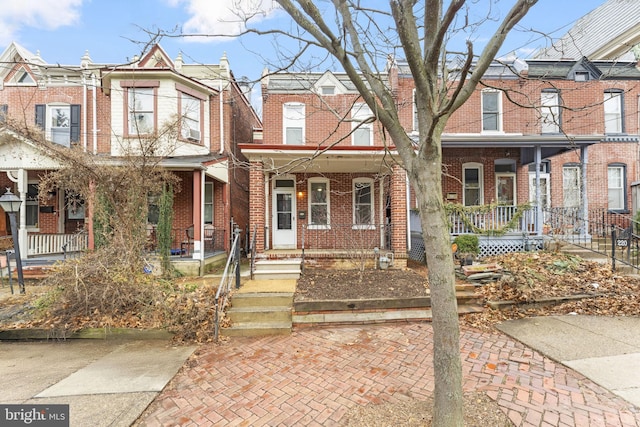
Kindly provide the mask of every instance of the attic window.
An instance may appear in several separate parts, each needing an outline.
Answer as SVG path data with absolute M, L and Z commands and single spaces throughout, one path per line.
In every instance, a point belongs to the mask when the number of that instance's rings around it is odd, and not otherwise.
M 24 71 L 22 73 L 17 80 L 18 83 L 29 84 L 33 84 L 34 82 L 33 78 L 32 78 L 28 72 Z
M 321 89 L 321 94 L 324 95 L 334 95 L 335 93 L 335 86 L 322 86 Z
M 589 79 L 589 73 L 584 71 L 577 71 L 575 74 L 574 79 L 575 81 L 580 82 L 588 81 Z

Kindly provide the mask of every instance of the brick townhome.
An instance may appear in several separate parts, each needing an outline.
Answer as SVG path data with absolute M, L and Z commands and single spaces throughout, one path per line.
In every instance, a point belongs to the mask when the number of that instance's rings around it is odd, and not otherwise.
M 543 235 L 546 215 L 542 209 L 571 209 L 587 215 L 631 212 L 631 182 L 637 180 L 638 150 L 638 104 L 640 73 L 635 62 L 582 60 L 529 60 L 507 59 L 493 64 L 484 76 L 483 83 L 464 106 L 453 115 L 443 136 L 443 198 L 448 202 L 469 206 L 498 204 L 491 216 L 495 224 L 477 224 L 492 227 L 509 222 L 521 205 L 531 202 L 535 207 L 515 225 L 512 235 Z M 409 211 L 416 204 L 391 142 L 386 140 L 377 122 L 367 120 L 374 115 L 364 106 L 343 74 L 327 73 L 276 73 L 263 78 L 263 119 L 265 124 L 263 140 L 240 146 L 252 164 L 251 179 L 250 222 L 257 230 L 257 251 L 306 249 L 344 250 L 364 244 L 392 251 L 399 260 L 410 250 Z M 414 133 L 413 83 L 405 64 L 392 62 L 383 77 L 396 97 L 404 127 L 409 134 Z M 372 234 L 371 240 L 362 241 L 363 228 Z M 452 234 L 469 232 L 452 224 Z
M 43 130 L 45 139 L 67 146 L 78 146 L 96 156 L 117 160 L 141 136 L 153 134 L 176 117 L 182 117 L 178 137 L 162 141 L 161 166 L 175 173 L 182 181 L 174 200 L 174 248 L 180 251 L 182 268 L 191 273 L 201 272 L 205 263 L 212 255 L 228 250 L 232 221 L 243 230 L 248 226 L 248 170 L 234 167 L 233 158 L 242 160 L 236 144 L 251 141 L 254 129 L 262 126 L 245 94 L 245 89 L 235 81 L 225 55 L 218 64 L 186 64 L 180 55 L 173 61 L 158 44 L 143 56 L 123 65 L 94 63 L 87 51 L 77 65 L 61 65 L 47 62 L 13 42 L 0 56 L 4 66 L 0 72 L 0 104 L 4 118 Z M 38 146 L 37 142 L 13 133 L 14 138 L 4 138 L 0 150 L 0 187 L 8 187 L 23 200 L 26 209 L 21 209 L 19 232 L 23 253 L 27 247 L 29 256 L 42 255 L 60 251 L 59 245 L 48 245 L 52 239 L 67 239 L 79 230 L 90 229 L 90 217 L 82 202 L 60 190 L 43 205 L 37 198 L 39 174 L 58 167 Z M 5 215 L 0 215 L 0 235 L 7 234 Z M 190 237 L 192 241 L 182 252 L 181 243 Z M 149 228 L 152 232 L 156 218 L 149 216 Z M 192 225 L 193 232 L 186 235 Z

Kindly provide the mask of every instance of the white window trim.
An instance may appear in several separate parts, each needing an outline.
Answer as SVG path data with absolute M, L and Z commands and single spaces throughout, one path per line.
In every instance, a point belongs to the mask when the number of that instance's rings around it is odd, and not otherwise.
M 623 94 L 621 91 L 611 90 L 604 91 L 604 118 L 605 134 L 618 134 L 624 132 L 622 114 L 623 116 Z M 611 111 L 611 107 L 615 108 L 616 111 Z M 616 129 L 607 129 L 612 127 Z M 613 119 L 609 119 L 609 117 L 613 117 Z
M 330 180 L 326 178 L 314 177 L 316 178 L 309 178 L 307 186 L 308 204 L 308 229 L 331 229 L 331 211 L 330 184 Z M 311 224 L 312 200 L 311 193 L 312 195 L 312 183 L 325 183 L 327 196 L 326 195 L 327 217 L 327 224 Z
M 366 178 L 354 178 L 352 181 L 352 229 L 374 229 L 376 228 L 374 223 L 375 219 L 375 193 L 374 180 L 371 178 Z M 370 224 L 356 224 L 356 185 L 364 183 L 369 184 L 371 193 L 371 204 L 370 202 L 371 207 Z
M 607 166 L 607 196 L 608 200 L 607 205 L 607 210 L 615 212 L 626 211 L 627 207 L 626 206 L 625 181 L 625 177 L 626 169 L 624 165 L 620 164 L 611 164 Z M 612 189 L 619 191 L 621 196 L 621 207 L 613 207 L 609 206 L 609 195 Z M 620 186 L 615 188 L 610 186 L 610 179 L 609 172 L 613 169 L 618 169 L 620 172 Z
M 202 100 L 194 96 L 184 92 L 180 92 L 180 106 L 182 119 L 181 128 L 180 130 L 182 138 L 195 141 L 198 143 L 202 143 L 202 114 L 203 104 Z M 190 102 L 197 106 L 196 111 L 191 111 L 187 110 L 186 105 Z M 197 135 L 191 132 L 192 129 L 197 131 Z M 194 127 L 188 126 L 193 123 Z
M 560 97 L 558 91 L 547 90 L 541 92 L 541 108 L 540 106 L 541 130 L 541 134 L 552 134 L 559 133 L 561 124 L 560 107 Z
M 369 107 L 366 103 L 354 103 L 351 110 L 352 128 L 352 133 L 351 138 L 353 146 L 373 146 L 373 123 L 369 123 L 363 124 L 365 120 L 370 118 L 374 115 Z M 356 145 L 355 136 L 356 138 L 356 129 L 361 130 L 368 130 L 369 134 L 369 145 Z
M 480 104 L 481 102 L 481 132 L 485 134 L 499 134 L 504 133 L 503 128 L 503 112 L 502 91 L 493 89 L 486 89 L 481 91 Z M 497 124 L 497 130 L 484 130 L 484 102 L 483 98 L 485 93 L 497 93 L 497 107 L 498 111 Z
M 157 130 L 156 124 L 157 122 L 157 97 L 156 88 L 151 86 L 143 86 L 137 87 L 127 87 L 126 96 L 126 107 L 127 127 L 126 132 L 129 137 L 136 137 L 154 134 Z M 151 91 L 152 103 L 151 110 L 136 110 L 132 102 L 131 94 L 137 91 Z M 132 119 L 131 114 L 137 112 L 151 114 L 151 128 L 147 133 L 144 129 L 140 129 L 135 125 L 136 121 Z
M 65 144 L 70 144 L 71 134 L 71 104 L 65 103 L 52 103 L 50 104 L 46 104 L 44 122 L 45 120 L 45 132 L 46 136 L 49 141 L 53 141 L 53 127 L 51 122 L 53 118 L 53 110 L 61 108 L 67 109 L 68 115 L 68 125 L 65 127 L 58 127 L 54 129 L 66 129 L 66 134 L 68 137 L 68 141 L 65 141 Z
M 282 112 L 283 116 L 283 145 L 294 145 L 296 144 L 287 143 L 287 128 L 292 127 L 299 127 L 297 126 L 291 126 L 294 124 L 299 124 L 302 129 L 301 144 L 304 144 L 306 140 L 306 107 L 304 103 L 298 102 L 288 102 L 283 104 L 283 108 Z M 302 107 L 302 117 L 295 119 L 287 118 L 287 112 L 288 108 L 292 108 L 294 107 Z
M 484 166 L 482 163 L 474 162 L 469 162 L 462 165 L 462 182 L 463 186 L 462 191 L 462 202 L 463 206 L 467 206 L 466 203 L 466 194 L 465 169 L 478 169 L 479 193 L 479 204 L 480 206 L 484 204 Z
M 564 165 L 562 169 L 563 174 L 562 178 L 563 200 L 563 207 L 581 207 L 582 187 L 582 174 L 581 169 L 579 165 Z M 573 170 L 575 171 L 578 188 L 573 190 L 577 191 L 577 204 L 574 206 L 567 206 L 566 203 L 567 199 L 566 192 L 567 188 L 565 185 L 565 172 L 569 170 Z

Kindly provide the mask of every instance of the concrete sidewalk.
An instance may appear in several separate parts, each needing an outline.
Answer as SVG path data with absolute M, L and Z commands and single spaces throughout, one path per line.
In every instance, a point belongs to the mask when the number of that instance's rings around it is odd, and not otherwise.
M 0 377 L 3 383 L 0 402 L 4 404 L 69 404 L 70 426 L 130 426 L 178 371 L 196 347 L 192 346 L 173 347 L 167 340 L 93 340 L 71 340 L 56 342 L 0 342 Z
M 640 408 L 640 331 L 640 318 L 567 315 L 561 316 L 526 318 L 506 322 L 496 327 L 501 331 L 544 355 L 573 369 L 603 387 Z

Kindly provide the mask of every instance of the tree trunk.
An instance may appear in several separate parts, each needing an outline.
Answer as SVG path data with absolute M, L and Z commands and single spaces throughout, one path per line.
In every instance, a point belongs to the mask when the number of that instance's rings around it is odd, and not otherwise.
M 435 147 L 440 145 L 438 140 L 429 150 L 425 150 L 424 157 L 415 159 L 412 169 L 409 173 L 411 183 L 416 192 L 425 248 L 430 292 L 432 305 L 434 343 L 434 426 L 463 426 L 462 375 L 459 342 L 460 335 L 455 290 L 455 277 L 448 222 L 442 201 L 441 166 L 442 161 L 440 151 Z

